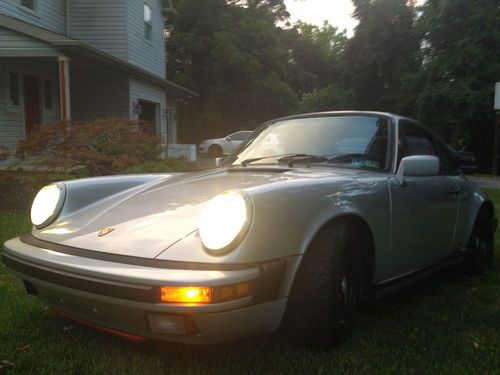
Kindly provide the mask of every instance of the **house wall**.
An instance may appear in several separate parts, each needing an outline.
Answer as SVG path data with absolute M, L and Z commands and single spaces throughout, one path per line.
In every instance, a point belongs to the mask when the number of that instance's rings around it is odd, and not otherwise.
M 0 145 L 5 145 L 13 150 L 15 149 L 17 142 L 25 136 L 24 113 L 24 94 L 22 80 L 23 75 L 27 74 L 38 78 L 40 91 L 40 113 L 42 123 L 53 123 L 59 121 L 60 117 L 58 85 L 57 70 L 57 61 L 55 58 L 49 59 L 40 59 L 34 60 L 26 58 L 21 58 L 17 59 L 0 59 Z M 20 106 L 11 106 L 9 99 L 9 81 L 8 77 L 10 72 L 19 74 L 20 83 L 19 90 L 20 102 Z M 53 108 L 49 110 L 44 109 L 43 96 L 43 80 L 49 80 L 52 84 L 52 98 Z
M 36 8 L 35 12 L 21 6 L 20 5 L 19 0 L 0 0 L 0 13 L 47 29 L 61 34 L 65 34 L 66 26 L 66 10 L 65 6 L 66 0 L 36 0 Z
M 16 32 L 12 30 L 0 27 L 0 51 L 3 56 L 54 56 L 63 55 L 58 50 L 47 43 L 23 34 Z
M 128 27 L 127 31 L 128 39 L 128 62 L 164 78 L 166 77 L 165 58 L 165 43 L 163 31 L 164 27 L 163 17 L 161 7 L 160 0 L 127 0 L 127 23 Z M 144 4 L 148 4 L 151 8 L 152 12 L 152 41 L 145 39 L 144 30 Z
M 128 56 L 127 45 L 127 17 L 126 0 L 71 0 L 69 12 L 70 17 L 69 36 L 73 38 L 81 40 L 114 56 L 127 60 Z M 131 2 L 141 2 L 137 0 L 128 0 Z
M 109 0 L 105 1 L 99 0 L 72 0 L 69 11 L 70 17 L 70 36 L 83 41 L 93 46 L 122 59 L 147 71 L 165 78 L 165 44 L 163 36 L 164 26 L 160 0 Z M 144 3 L 150 5 L 152 12 L 152 41 L 146 40 L 144 36 Z
M 139 100 L 143 100 L 158 104 L 159 106 L 159 110 L 157 114 L 157 130 L 161 137 L 162 143 L 166 143 L 167 133 L 165 116 L 164 116 L 166 105 L 166 95 L 165 90 L 134 79 L 130 79 L 129 84 L 129 88 L 130 118 L 137 119 L 137 115 L 133 113 L 134 106 Z
M 24 117 L 21 106 L 18 108 L 9 108 L 8 87 L 8 75 L 11 70 L 11 68 L 0 61 L 0 145 L 4 145 L 13 150 L 19 140 L 23 138 L 25 134 L 24 125 Z
M 72 118 L 76 121 L 86 121 L 106 117 L 112 117 L 129 118 L 129 91 L 128 80 L 126 76 L 111 76 L 108 74 L 95 72 L 91 73 L 80 72 L 72 70 L 71 75 L 71 84 Z

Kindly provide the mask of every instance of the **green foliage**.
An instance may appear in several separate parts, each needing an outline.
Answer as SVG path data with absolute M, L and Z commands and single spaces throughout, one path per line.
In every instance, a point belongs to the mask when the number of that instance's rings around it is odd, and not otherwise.
M 25 140 L 19 142 L 17 154 L 22 157 L 26 155 L 38 157 L 38 164 L 67 171 L 79 166 L 84 166 L 89 175 L 100 175 L 117 173 L 144 161 L 156 159 L 159 154 L 159 138 L 149 129 L 147 124 L 116 118 L 107 118 L 90 122 L 72 123 L 70 128 L 63 123 L 42 125 L 38 131 L 28 135 Z
M 435 128 L 458 149 L 466 146 L 475 151 L 483 166 L 482 170 L 489 170 L 492 142 L 484 142 L 492 139 L 494 116 L 493 105 L 494 83 L 500 79 L 500 60 L 497 55 L 500 50 L 500 8 L 497 0 L 428 0 L 421 9 L 422 15 L 419 20 L 418 25 L 424 35 L 423 42 L 423 63 L 416 87 L 418 92 L 414 112 L 419 118 Z
M 0 171 L 0 210 L 6 210 L 24 212 L 29 212 L 32 202 L 39 190 L 44 186 L 57 181 L 62 181 L 79 176 L 57 173 L 48 173 L 28 172 L 30 173 L 7 171 Z
M 353 109 L 352 104 L 354 100 L 352 91 L 341 87 L 337 84 L 330 84 L 324 88 L 316 91 L 305 97 L 305 98 L 300 107 L 302 112 L 328 111 Z
M 284 32 L 283 39 L 290 51 L 288 71 L 289 69 L 288 81 L 293 90 L 298 93 L 300 99 L 304 99 L 308 95 L 328 85 L 337 80 L 340 73 L 343 60 L 343 54 L 347 40 L 345 32 L 341 32 L 336 28 L 325 22 L 322 27 L 319 27 L 301 22 L 297 22 L 292 28 Z
M 156 173 L 179 172 L 190 172 L 195 171 L 198 169 L 195 163 L 189 161 L 184 158 L 176 158 L 168 157 L 168 158 L 152 161 L 148 161 L 144 163 L 130 167 L 126 169 L 125 173 L 129 174 L 136 173 Z
M 401 106 L 400 101 L 403 96 L 409 93 L 402 93 L 402 85 L 406 77 L 414 75 L 418 70 L 420 62 L 418 58 L 420 39 L 418 34 L 413 26 L 416 16 L 415 9 L 404 0 L 381 0 L 371 1 L 359 0 L 354 2 L 356 7 L 354 15 L 359 21 L 354 35 L 347 43 L 342 78 L 343 85 L 350 88 L 354 94 L 353 106 L 357 109 L 368 110 L 378 110 L 392 112 L 407 112 Z
M 344 109 L 388 111 L 411 116 L 436 129 L 444 139 L 457 148 L 466 146 L 477 154 L 480 170 L 486 171 L 491 157 L 491 145 L 484 145 L 484 139 L 491 139 L 494 113 L 492 107 L 494 83 L 499 80 L 500 62 L 500 8 L 497 0 L 428 0 L 419 8 L 414 0 L 354 0 L 355 16 L 359 22 L 351 38 L 327 23 L 320 27 L 300 22 L 287 28 L 276 27 L 276 22 L 287 20 L 287 13 L 282 0 L 175 0 L 178 15 L 169 19 L 168 56 L 169 79 L 194 88 L 201 95 L 196 101 L 179 105 L 181 124 L 179 131 L 181 140 L 192 142 L 242 129 L 253 129 L 260 121 L 296 112 Z
M 178 135 L 183 141 L 197 142 L 206 137 L 221 136 L 238 129 L 254 129 L 261 121 L 274 117 L 287 114 L 295 110 L 298 102 L 297 96 L 286 82 L 288 53 L 286 46 L 281 41 L 281 33 L 274 23 L 276 19 L 284 17 L 282 1 L 236 1 L 228 2 L 217 0 L 178 0 L 175 4 L 178 14 L 168 19 L 170 35 L 166 40 L 170 52 L 167 59 L 169 78 L 193 88 L 201 95 L 192 102 L 179 106 L 179 112 L 182 120 Z

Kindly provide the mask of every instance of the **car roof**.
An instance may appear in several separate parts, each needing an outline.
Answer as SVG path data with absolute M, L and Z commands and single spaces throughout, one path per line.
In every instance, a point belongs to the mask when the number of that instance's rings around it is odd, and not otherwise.
M 270 120 L 265 123 L 273 123 L 278 121 L 294 119 L 307 118 L 326 116 L 351 115 L 374 116 L 379 116 L 388 117 L 393 119 L 397 121 L 402 119 L 421 124 L 418 121 L 411 118 L 393 113 L 386 112 L 372 111 L 346 110 L 342 111 L 329 111 L 306 113 L 300 114 L 282 117 Z

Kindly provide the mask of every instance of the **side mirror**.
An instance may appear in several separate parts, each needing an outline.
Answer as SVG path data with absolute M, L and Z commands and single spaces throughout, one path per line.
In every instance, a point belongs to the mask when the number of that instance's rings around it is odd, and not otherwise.
M 228 141 L 231 141 L 233 139 L 231 138 L 233 137 L 229 136 L 225 138 L 227 142 Z
M 438 175 L 439 171 L 439 160 L 436 156 L 426 155 L 415 155 L 413 156 L 404 157 L 401 161 L 398 169 L 396 174 L 396 178 L 398 182 L 402 185 L 404 184 L 404 176 L 433 176 Z
M 225 158 L 223 157 L 218 157 L 214 159 L 215 161 L 215 167 L 217 168 L 221 166 Z

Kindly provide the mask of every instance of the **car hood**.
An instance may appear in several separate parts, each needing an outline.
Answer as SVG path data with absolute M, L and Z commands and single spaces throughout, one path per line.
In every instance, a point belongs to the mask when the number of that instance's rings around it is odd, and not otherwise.
M 219 169 L 197 174 L 178 177 L 162 181 L 138 190 L 108 198 L 70 215 L 59 219 L 52 225 L 41 230 L 34 229 L 32 234 L 39 239 L 74 247 L 102 252 L 147 258 L 155 258 L 175 243 L 197 230 L 199 217 L 206 202 L 219 193 L 229 190 L 246 190 L 250 195 L 254 189 L 283 189 L 293 181 L 329 178 L 336 180 L 352 179 L 357 172 L 313 169 L 301 169 L 261 168 Z M 109 233 L 103 235 L 103 228 L 108 228 Z

